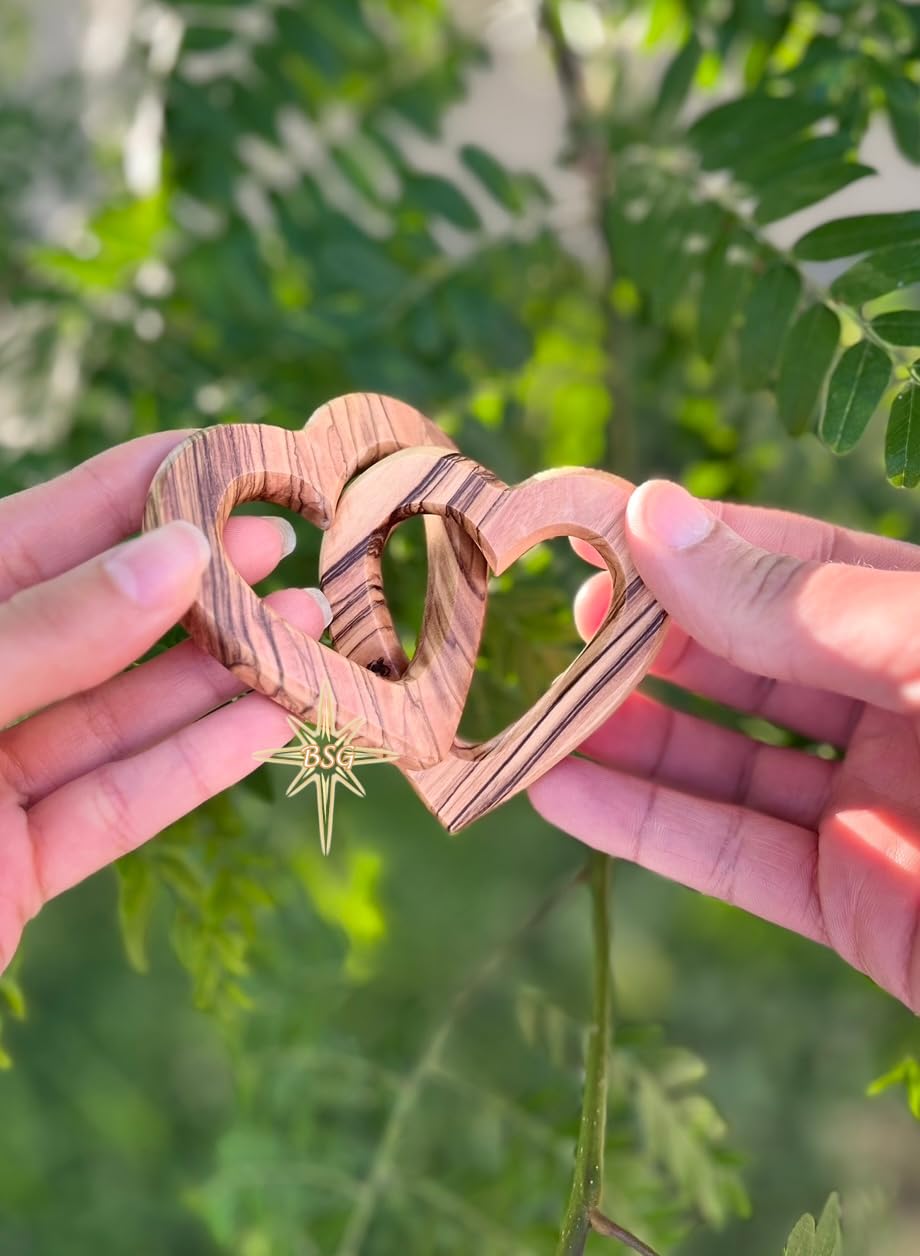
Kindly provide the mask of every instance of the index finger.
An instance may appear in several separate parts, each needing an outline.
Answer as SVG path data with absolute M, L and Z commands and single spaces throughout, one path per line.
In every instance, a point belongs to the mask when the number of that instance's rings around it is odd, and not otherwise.
M 191 433 L 187 430 L 173 430 L 140 437 L 104 452 L 50 481 L 0 500 L 0 602 L 16 592 L 61 574 L 107 549 L 139 528 L 145 498 L 154 474 L 166 455 Z
M 843 527 L 826 521 L 774 508 L 701 499 L 713 513 L 747 541 L 765 550 L 806 560 L 871 566 L 886 570 L 920 571 L 920 547 L 911 543 Z M 606 564 L 591 546 L 579 539 L 572 537 L 571 544 L 577 554 L 592 565 L 605 568 Z

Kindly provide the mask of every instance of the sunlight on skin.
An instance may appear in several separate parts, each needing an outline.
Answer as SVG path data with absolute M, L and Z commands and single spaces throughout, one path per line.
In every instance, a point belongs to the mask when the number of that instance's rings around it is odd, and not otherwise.
M 627 516 L 629 544 L 640 573 L 672 616 L 672 626 L 652 672 L 690 691 L 846 751 L 844 760 L 833 763 L 804 751 L 768 745 L 637 694 L 580 748 L 586 759 L 561 763 L 529 791 L 536 808 L 548 819 L 586 842 L 827 944 L 916 1011 L 920 1011 L 920 676 L 920 547 L 858 533 L 783 512 L 714 503 L 707 511 L 676 486 L 652 481 L 633 494 Z M 609 581 L 603 572 L 590 578 L 575 597 L 575 620 L 582 637 L 590 638 L 609 606 Z M 576 540 L 574 550 L 596 565 L 592 549 Z

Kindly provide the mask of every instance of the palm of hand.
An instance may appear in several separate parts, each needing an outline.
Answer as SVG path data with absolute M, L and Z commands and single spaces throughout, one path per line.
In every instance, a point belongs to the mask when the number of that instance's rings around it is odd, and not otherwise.
M 186 535 L 164 537 L 167 528 L 124 547 L 146 547 L 140 578 L 155 581 L 154 596 L 136 602 L 105 572 L 104 553 L 138 527 L 147 490 L 156 466 L 185 433 L 175 432 L 146 437 L 108 451 L 59 479 L 0 501 L 0 648 L 8 667 L 0 700 L 0 972 L 12 956 L 25 924 L 46 901 L 122 855 L 257 767 L 254 752 L 290 739 L 284 710 L 258 693 L 227 704 L 243 690 L 236 677 L 186 640 L 137 667 L 128 667 L 189 609 L 206 557 Z M 282 557 L 286 535 L 271 518 L 243 517 L 228 520 L 223 541 L 242 576 L 253 583 L 268 575 Z M 322 631 L 322 609 L 306 590 L 286 589 L 269 595 L 270 605 L 315 637 Z M 72 526 L 62 532 L 57 521 L 64 516 Z
M 917 884 L 920 873 L 920 720 L 867 705 L 858 716 L 845 756 L 833 778 L 827 801 L 818 819 L 818 853 L 815 889 L 828 942 L 845 958 L 916 1010 L 920 1009 L 920 914 L 917 909 Z
M 915 713 L 920 657 L 914 626 L 920 597 L 920 549 L 774 511 L 716 504 L 711 510 L 732 526 L 718 525 L 704 543 L 675 556 L 638 534 L 641 572 L 676 619 L 653 672 L 680 688 L 843 751 L 840 760 L 762 741 L 636 694 L 581 747 L 586 759 L 568 759 L 531 788 L 530 795 L 542 815 L 588 843 L 824 943 L 916 1011 L 920 1009 L 920 719 Z M 576 601 L 576 621 L 583 637 L 590 637 L 608 608 L 609 582 L 599 574 L 587 581 Z

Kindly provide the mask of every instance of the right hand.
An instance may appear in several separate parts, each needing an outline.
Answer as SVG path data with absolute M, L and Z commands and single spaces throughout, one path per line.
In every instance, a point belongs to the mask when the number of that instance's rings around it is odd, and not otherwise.
M 635 694 L 580 749 L 590 759 L 565 759 L 530 788 L 530 798 L 543 817 L 580 839 L 828 945 L 920 1014 L 920 548 L 777 511 L 720 503 L 702 504 L 674 484 L 652 480 L 634 492 L 627 508 L 627 537 L 638 571 L 673 620 L 653 671 L 680 686 L 844 751 L 836 763 L 802 750 L 772 746 Z M 587 581 L 576 602 L 576 622 L 586 639 L 595 632 L 609 605 L 609 577 L 602 573 Z M 575 545 L 587 559 L 598 561 L 590 546 Z

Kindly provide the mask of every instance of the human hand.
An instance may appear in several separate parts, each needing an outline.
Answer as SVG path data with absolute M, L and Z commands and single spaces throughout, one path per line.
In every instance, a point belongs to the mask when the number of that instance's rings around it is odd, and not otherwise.
M 627 539 L 640 574 L 673 619 L 653 671 L 674 684 L 844 751 L 836 763 L 805 751 L 770 746 L 636 694 L 580 748 L 589 759 L 565 759 L 529 789 L 530 799 L 543 817 L 584 841 L 830 946 L 916 1012 L 920 1012 L 920 547 L 847 530 L 784 512 L 727 504 L 698 502 L 676 485 L 655 480 L 634 491 L 627 509 Z M 576 598 L 576 623 L 586 639 L 595 632 L 609 605 L 610 587 L 606 573 L 592 576 Z M 591 561 L 594 551 L 576 541 L 575 548 Z
M 168 432 L 136 440 L 108 451 L 55 480 L 0 501 L 0 653 L 5 665 L 0 699 L 0 972 L 11 958 L 26 922 L 50 899 L 148 839 L 175 820 L 257 768 L 254 751 L 291 739 L 284 710 L 255 693 L 224 706 L 244 689 L 229 671 L 186 640 L 138 667 L 124 671 L 188 610 L 209 557 L 208 542 L 194 526 L 178 521 L 120 545 L 115 543 L 138 529 L 148 486 L 160 462 L 186 433 Z M 253 583 L 265 577 L 293 545 L 293 532 L 284 520 L 241 516 L 227 521 L 223 539 L 243 578 Z M 327 620 L 321 594 L 289 588 L 265 600 L 304 631 L 318 638 Z

